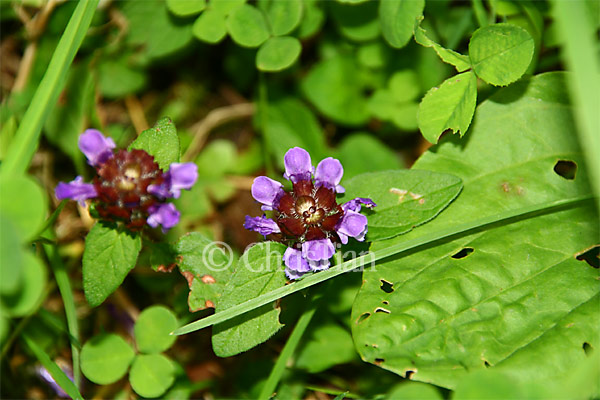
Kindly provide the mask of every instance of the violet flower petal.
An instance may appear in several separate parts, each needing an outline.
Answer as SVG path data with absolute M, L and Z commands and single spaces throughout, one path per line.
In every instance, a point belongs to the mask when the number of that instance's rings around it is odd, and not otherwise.
M 345 213 L 336 230 L 343 244 L 346 244 L 348 240 L 347 237 L 353 237 L 359 241 L 363 241 L 367 232 L 367 217 L 357 212 L 348 209 Z
M 107 160 L 111 158 L 113 154 L 112 150 L 116 147 L 115 143 L 112 138 L 103 136 L 100 131 L 93 129 L 89 129 L 80 135 L 78 142 L 79 149 L 82 151 L 88 160 L 88 163 L 93 166 L 97 166 L 103 163 Z
M 85 199 L 94 198 L 98 196 L 98 194 L 93 184 L 85 183 L 84 184 L 82 176 L 77 176 L 76 179 L 68 183 L 60 182 L 55 189 L 55 195 L 58 200 L 69 199 L 78 201 L 81 206 L 85 206 Z
M 154 228 L 161 224 L 163 233 L 165 233 L 179 222 L 180 213 L 171 202 L 157 206 L 154 206 L 149 209 L 150 216 L 147 219 L 147 224 Z
M 367 198 L 355 198 L 345 203 L 341 206 L 345 213 L 347 210 L 358 212 L 361 210 L 361 204 L 370 209 L 374 208 L 377 205 L 371 199 Z
M 198 168 L 196 164 L 191 162 L 189 163 L 171 163 L 167 173 L 169 178 L 168 179 L 170 186 L 169 190 L 173 198 L 179 198 L 181 190 L 184 189 L 189 190 L 195 183 L 198 177 Z
M 161 199 L 165 199 L 171 197 L 173 193 L 169 190 L 169 186 L 167 182 L 163 182 L 163 183 L 159 185 L 155 185 L 153 184 L 148 186 L 147 189 L 148 193 L 152 194 Z
M 254 217 L 246 216 L 245 219 L 244 228 L 255 231 L 264 236 L 275 233 L 280 233 L 280 229 L 275 221 L 263 215 L 264 216 L 258 217 Z
M 286 249 L 283 256 L 283 260 L 286 266 L 285 272 L 289 279 L 298 279 L 306 272 L 310 271 L 310 267 L 307 261 L 303 256 L 302 251 L 290 247 Z
M 264 205 L 260 208 L 264 211 L 273 209 L 277 200 L 283 191 L 282 184 L 265 176 L 260 176 L 255 178 L 251 188 L 251 191 L 253 198 Z
M 283 177 L 295 183 L 300 180 L 310 180 L 313 172 L 314 172 L 314 168 L 311 163 L 311 159 L 309 153 L 305 150 L 299 147 L 295 147 L 288 150 L 284 156 L 285 173 L 284 173 Z
M 344 170 L 340 161 L 331 157 L 329 157 L 322 160 L 317 166 L 315 176 L 316 186 L 324 186 L 338 193 L 344 193 L 345 189 L 341 186 L 339 184 L 342 178 Z
M 330 264 L 329 260 L 335 252 L 335 247 L 329 238 L 323 239 L 307 241 L 302 244 L 302 255 L 307 260 L 311 270 L 316 271 L 327 269 Z

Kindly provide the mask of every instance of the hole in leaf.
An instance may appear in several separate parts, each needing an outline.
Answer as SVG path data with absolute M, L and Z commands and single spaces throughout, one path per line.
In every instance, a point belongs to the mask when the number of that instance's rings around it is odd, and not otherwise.
M 385 305 L 389 305 L 389 301 L 385 300 L 381 302 Z
M 407 370 L 406 373 L 406 379 L 412 379 L 412 377 L 415 373 L 415 371 L 409 370 Z
M 587 357 L 588 356 L 592 353 L 593 347 L 589 344 L 590 343 L 584 342 L 582 346 L 583 349 Z
M 465 247 L 455 254 L 451 256 L 452 258 L 457 259 L 461 259 L 468 256 L 469 255 L 474 251 L 474 249 L 470 247 Z
M 379 307 L 375 309 L 375 313 L 383 313 L 381 312 L 388 314 L 392 313 L 388 310 L 384 308 L 380 307 Z
M 575 255 L 577 260 L 584 261 L 594 268 L 600 268 L 600 245 L 595 245 Z
M 361 323 L 368 318 L 371 314 L 372 313 L 366 312 L 362 314 L 361 314 L 357 320 L 356 323 L 359 324 Z
M 383 279 L 381 279 L 381 287 L 380 285 L 381 290 L 382 290 L 387 293 L 391 293 L 394 291 L 393 284 L 393 283 Z
M 553 169 L 555 173 L 564 178 L 568 180 L 574 180 L 577 169 L 577 165 L 575 162 L 568 160 L 558 160 Z
M 377 365 L 379 365 L 385 361 L 385 359 L 381 358 L 375 358 L 374 364 L 375 363 Z
M 489 362 L 486 360 L 484 360 L 484 365 L 487 369 L 488 368 L 491 366 Z

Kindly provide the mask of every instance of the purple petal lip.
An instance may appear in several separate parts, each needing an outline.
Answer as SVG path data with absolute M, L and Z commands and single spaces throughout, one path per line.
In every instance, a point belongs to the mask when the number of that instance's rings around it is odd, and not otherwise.
M 339 185 L 343 175 L 343 167 L 339 160 L 329 157 L 322 160 L 317 166 L 315 174 L 316 186 L 324 186 L 337 192 L 338 193 L 344 193 L 345 189 Z
M 306 272 L 310 271 L 310 267 L 307 261 L 303 256 L 302 251 L 289 247 L 291 248 L 287 248 L 283 256 L 283 260 L 287 268 L 286 268 L 285 272 L 289 279 L 298 279 Z
M 260 208 L 264 211 L 273 209 L 279 197 L 283 192 L 283 185 L 276 181 L 265 176 L 260 176 L 255 178 L 251 188 L 251 191 L 253 198 L 264 205 Z
M 170 186 L 169 190 L 174 198 L 179 198 L 181 190 L 189 190 L 195 183 L 198 177 L 198 168 L 196 164 L 192 163 L 172 163 L 169 168 L 168 175 L 168 181 L 170 182 Z
M 342 208 L 345 212 L 349 210 L 359 212 L 361 209 L 361 204 L 370 209 L 376 207 L 376 203 L 374 203 L 371 199 L 367 198 L 355 198 L 342 205 Z
M 330 239 L 321 239 L 317 240 L 313 240 L 302 243 L 302 255 L 307 260 L 309 265 L 313 271 L 323 270 L 328 268 L 330 264 L 329 260 L 335 252 L 335 248 Z
M 68 183 L 59 182 L 55 190 L 55 194 L 58 200 L 69 199 L 78 201 L 81 206 L 85 206 L 85 199 L 96 198 L 98 194 L 93 184 L 85 183 L 84 184 L 82 176 L 77 176 L 76 179 Z
M 264 236 L 266 236 L 275 233 L 280 233 L 280 229 L 276 222 L 270 219 L 263 215 L 262 217 L 254 217 L 246 216 L 245 219 L 244 228 L 255 231 Z
M 103 163 L 113 156 L 113 152 L 112 151 L 116 146 L 112 138 L 106 138 L 100 131 L 93 129 L 89 129 L 80 135 L 78 143 L 79 148 L 88 160 L 88 163 L 93 166 L 97 166 Z
M 305 150 L 299 147 L 294 147 L 287 151 L 284 157 L 285 172 L 283 177 L 295 183 L 300 180 L 310 180 L 314 169 L 311 163 L 311 159 L 309 153 Z
M 149 209 L 150 214 L 147 220 L 148 225 L 154 228 L 161 224 L 163 232 L 163 234 L 178 223 L 180 218 L 180 213 L 171 202 L 157 206 L 154 206 Z
M 348 241 L 348 237 L 354 237 L 359 241 L 363 241 L 365 237 L 367 230 L 367 217 L 357 212 L 348 209 L 345 213 L 336 230 L 343 244 L 346 244 Z

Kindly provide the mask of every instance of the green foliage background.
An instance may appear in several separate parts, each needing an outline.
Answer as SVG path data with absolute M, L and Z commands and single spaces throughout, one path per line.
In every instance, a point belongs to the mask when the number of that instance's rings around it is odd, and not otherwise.
M 0 291 L 1 393 L 3 398 L 49 398 L 60 394 L 46 382 L 52 380 L 71 398 L 361 398 L 550 398 L 588 399 L 600 397 L 600 287 L 598 274 L 600 167 L 598 2 L 475 0 L 467 2 L 411 0 L 225 0 L 79 1 L 14 0 L 0 2 L 3 60 L 0 90 Z M 344 163 L 346 193 L 339 202 L 358 196 L 373 198 L 379 205 L 369 216 L 367 243 L 352 242 L 335 255 L 332 268 L 288 283 L 280 257 L 286 248 L 243 229 L 244 216 L 262 213 L 248 192 L 254 177 L 262 174 L 281 181 L 284 153 L 295 145 L 309 150 L 314 164 L 330 155 Z M 92 174 L 77 146 L 77 136 L 87 128 L 98 128 L 123 148 L 140 148 L 153 155 L 164 170 L 173 162 L 195 162 L 200 172 L 196 186 L 176 200 L 182 221 L 166 235 L 151 229 L 138 234 L 94 220 L 86 208 L 54 199 L 54 186 L 80 175 L 89 180 Z

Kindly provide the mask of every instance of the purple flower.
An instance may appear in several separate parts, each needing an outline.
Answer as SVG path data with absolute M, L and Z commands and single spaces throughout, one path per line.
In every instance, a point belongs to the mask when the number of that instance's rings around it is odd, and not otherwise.
M 196 164 L 192 163 L 171 163 L 168 170 L 165 174 L 165 179 L 163 183 L 159 185 L 148 185 L 148 192 L 164 199 L 169 198 L 180 198 L 181 190 L 184 189 L 189 190 L 195 183 L 198 177 L 198 169 Z
M 161 224 L 163 232 L 165 232 L 174 226 L 179 222 L 180 213 L 175 207 L 172 203 L 167 203 L 156 206 L 152 206 L 149 210 L 150 214 L 147 220 L 148 225 L 154 228 Z
M 97 166 L 103 163 L 110 158 L 113 154 L 112 150 L 116 147 L 115 143 L 112 138 L 105 138 L 100 131 L 93 129 L 87 129 L 79 138 L 78 145 L 80 150 L 82 151 L 88 160 L 88 163 L 93 166 Z
M 97 197 L 97 192 L 93 184 L 84 183 L 82 176 L 77 176 L 76 179 L 68 183 L 59 182 L 55 190 L 55 194 L 58 200 L 71 199 L 78 201 L 81 206 L 85 206 L 85 200 Z
M 329 260 L 335 252 L 335 248 L 330 239 L 320 239 L 316 240 L 305 241 L 302 245 L 302 255 L 307 260 L 311 270 L 315 271 L 327 269 L 330 264 Z
M 167 171 L 162 171 L 152 155 L 141 149 L 113 151 L 115 145 L 113 140 L 105 137 L 97 130 L 88 129 L 79 137 L 79 147 L 86 156 L 90 165 L 95 167 L 96 175 L 92 183 L 84 183 L 82 178 L 78 176 L 75 180 L 69 183 L 60 182 L 56 188 L 55 193 L 58 199 L 73 199 L 83 205 L 86 199 L 91 199 L 100 218 L 125 224 L 131 231 L 141 230 L 146 224 L 152 227 L 161 226 L 164 232 L 178 223 L 180 215 L 173 204 L 165 203 L 166 199 L 179 197 L 182 190 L 191 188 L 198 177 L 197 166 L 192 163 L 172 163 Z
M 343 218 L 340 221 L 336 229 L 340 239 L 343 244 L 347 244 L 348 240 L 348 237 L 354 237 L 359 241 L 363 241 L 367 232 L 367 217 L 355 211 L 347 210 L 344 214 Z
M 311 159 L 309 153 L 305 150 L 298 147 L 294 147 L 286 152 L 284 159 L 285 171 L 284 178 L 285 178 L 295 183 L 300 180 L 310 180 L 314 169 L 311 163 Z
M 264 176 L 258 176 L 254 181 L 251 190 L 252 196 L 258 201 L 264 205 L 260 207 L 263 211 L 272 210 L 278 198 L 283 191 L 283 185 L 280 183 L 274 180 Z
M 298 279 L 305 273 L 310 271 L 310 267 L 307 261 L 303 255 L 301 250 L 298 250 L 290 247 L 286 249 L 286 250 L 283 256 L 283 261 L 287 267 L 285 271 L 286 275 L 291 279 Z
M 322 185 L 339 193 L 344 193 L 345 189 L 339 185 L 343 175 L 343 168 L 339 160 L 328 157 L 320 162 L 317 166 L 315 176 L 315 185 L 320 186 Z
M 252 188 L 252 196 L 262 204 L 263 210 L 273 210 L 274 218 L 246 216 L 244 227 L 257 232 L 264 236 L 271 234 L 280 234 L 281 240 L 289 246 L 283 257 L 287 278 L 298 279 L 307 272 L 327 269 L 330 265 L 330 259 L 335 252 L 335 243 L 347 244 L 349 236 L 364 242 L 367 231 L 367 217 L 359 213 L 363 205 L 370 209 L 377 205 L 369 198 L 355 198 L 344 204 L 338 205 L 336 201 L 336 193 L 343 193 L 344 189 L 340 184 L 343 174 L 343 167 L 339 161 L 330 157 L 321 161 L 316 169 L 312 166 L 309 154 L 305 150 L 296 147 L 289 150 L 284 157 L 286 171 L 284 177 L 292 182 L 294 188 L 289 192 L 284 191 L 281 184 L 269 178 L 262 176 L 255 179 Z
M 262 217 L 254 217 L 246 216 L 245 219 L 244 228 L 249 230 L 253 230 L 264 236 L 266 236 L 275 233 L 280 233 L 280 229 L 276 222 L 270 219 L 263 215 Z

